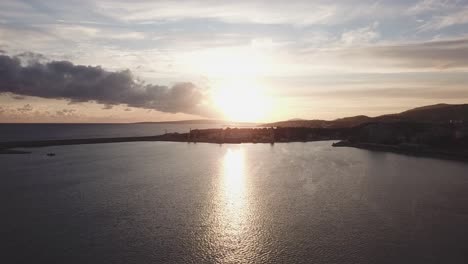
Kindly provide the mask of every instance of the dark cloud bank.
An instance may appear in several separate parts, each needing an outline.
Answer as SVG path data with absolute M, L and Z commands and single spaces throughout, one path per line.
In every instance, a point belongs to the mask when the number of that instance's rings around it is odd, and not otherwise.
M 0 93 L 10 93 L 21 96 L 33 96 L 45 98 L 64 99 L 74 103 L 93 101 L 105 105 L 105 109 L 115 105 L 123 104 L 133 107 L 158 110 L 163 112 L 174 113 L 180 112 L 205 116 L 211 116 L 215 113 L 207 106 L 203 104 L 205 97 L 203 91 L 191 83 L 179 83 L 171 87 L 148 84 L 136 79 L 129 70 L 114 72 L 107 71 L 99 67 L 76 65 L 67 61 L 61 61 L 43 62 L 40 55 L 29 53 L 15 56 L 0 55 Z

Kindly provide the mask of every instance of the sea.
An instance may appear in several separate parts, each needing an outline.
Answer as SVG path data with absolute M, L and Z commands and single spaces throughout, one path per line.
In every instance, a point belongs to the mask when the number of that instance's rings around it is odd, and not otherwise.
M 252 124 L 246 123 L 229 123 L 209 124 L 167 123 L 129 123 L 107 124 L 95 124 L 91 123 L 69 124 L 59 123 L 45 124 L 39 123 L 35 124 L 21 123 L 15 124 L 0 124 L 0 142 L 15 141 L 53 140 L 58 139 L 72 139 L 95 138 L 124 137 L 153 136 L 168 133 L 187 133 L 192 129 L 222 128 L 231 127 L 252 127 Z
M 301 143 L 243 144 L 178 143 L 174 142 L 139 142 L 30 148 L 31 154 L 15 155 L 0 155 L 0 263 L 468 263 L 468 163 L 410 156 L 350 148 L 332 148 L 332 141 Z M 103 125 L 102 130 L 79 125 L 76 130 L 69 127 L 67 133 L 35 127 L 17 133 L 3 134 L 19 128 L 2 128 L 2 140 L 44 139 L 52 137 L 68 138 L 96 136 L 119 136 L 156 134 L 165 128 L 149 125 L 123 126 Z

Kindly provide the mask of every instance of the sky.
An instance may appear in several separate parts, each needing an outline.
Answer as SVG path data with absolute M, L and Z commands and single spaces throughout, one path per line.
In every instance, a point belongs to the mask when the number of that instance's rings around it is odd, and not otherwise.
M 468 0 L 390 0 L 372 1 L 362 0 L 332 1 L 311 0 L 297 1 L 166 1 L 82 0 L 70 1 L 2 0 L 0 4 L 0 122 L 125 122 L 158 121 L 208 118 L 241 121 L 266 122 L 296 118 L 311 119 L 331 119 L 362 114 L 370 116 L 399 112 L 419 106 L 441 103 L 468 103 Z

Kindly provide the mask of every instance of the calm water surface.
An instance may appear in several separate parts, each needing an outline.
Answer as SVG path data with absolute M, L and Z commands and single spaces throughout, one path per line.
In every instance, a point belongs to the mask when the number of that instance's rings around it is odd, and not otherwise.
M 223 128 L 228 126 L 235 127 L 245 127 L 245 124 L 231 123 L 233 124 L 170 124 L 166 123 L 132 124 L 47 124 L 0 124 L 0 142 L 11 141 L 53 140 L 58 139 L 100 138 L 111 137 L 153 136 L 168 133 L 187 133 L 191 129 Z
M 145 142 L 37 148 L 30 155 L 1 155 L 0 207 L 3 211 L 0 220 L 1 245 L 0 262 L 5 263 L 468 263 L 468 164 L 346 148 L 331 148 L 331 142 L 227 145 L 159 142 Z M 46 157 L 47 152 L 56 152 L 56 157 Z

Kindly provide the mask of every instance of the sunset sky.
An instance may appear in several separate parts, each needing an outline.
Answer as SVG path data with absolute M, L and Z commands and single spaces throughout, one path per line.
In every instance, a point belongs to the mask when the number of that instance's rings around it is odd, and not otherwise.
M 328 119 L 363 114 L 371 116 L 397 112 L 419 106 L 440 103 L 468 103 L 468 1 L 397 0 L 359 1 L 132 1 L 115 0 L 101 1 L 82 0 L 69 1 L 2 0 L 0 4 L 0 122 L 130 122 L 212 118 L 262 122 L 295 118 L 314 119 Z

